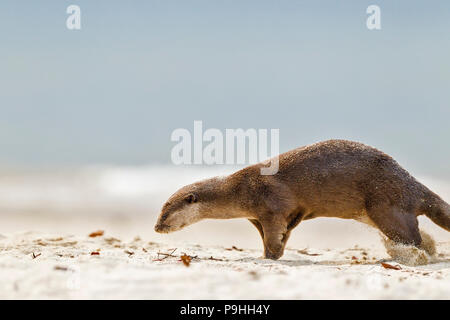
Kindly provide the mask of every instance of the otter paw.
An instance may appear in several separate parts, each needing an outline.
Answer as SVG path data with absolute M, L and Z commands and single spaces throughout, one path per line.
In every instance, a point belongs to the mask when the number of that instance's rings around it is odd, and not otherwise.
M 429 255 L 426 250 L 410 245 L 401 244 L 385 238 L 385 246 L 388 254 L 396 261 L 402 264 L 410 266 L 424 265 L 433 262 L 433 256 Z
M 284 254 L 281 252 L 275 252 L 277 253 L 269 252 L 265 252 L 263 257 L 265 258 L 263 259 L 268 259 L 277 260 Z

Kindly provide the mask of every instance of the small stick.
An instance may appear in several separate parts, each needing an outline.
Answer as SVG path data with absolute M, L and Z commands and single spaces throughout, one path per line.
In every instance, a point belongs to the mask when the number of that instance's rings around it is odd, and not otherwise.
M 39 253 L 36 255 L 33 251 L 32 256 L 32 258 L 35 259 L 41 255 L 41 253 Z
M 129 258 L 130 257 L 135 254 L 134 253 L 134 252 L 127 250 L 123 251 L 127 254 L 128 254 Z
M 177 257 L 172 254 L 178 249 L 176 247 L 172 252 L 168 253 L 164 253 L 160 252 L 157 253 L 158 257 L 158 258 L 153 260 L 154 261 L 161 261 L 169 257 Z M 160 255 L 161 255 L 165 256 L 163 258 L 159 258 Z
M 66 271 L 69 269 L 67 267 L 61 266 L 56 266 L 55 265 L 54 270 Z
M 223 261 L 223 259 L 221 259 L 215 258 L 211 256 L 212 257 L 208 258 L 208 260 L 219 261 Z
M 230 251 L 234 250 L 237 251 L 242 251 L 240 252 L 244 251 L 243 249 L 239 248 L 237 248 L 237 247 L 233 245 L 231 248 L 225 248 L 225 250 Z

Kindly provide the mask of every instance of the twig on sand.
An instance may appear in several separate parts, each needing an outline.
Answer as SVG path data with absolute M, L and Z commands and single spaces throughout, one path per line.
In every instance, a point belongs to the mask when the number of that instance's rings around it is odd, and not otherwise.
M 158 252 L 157 255 L 158 256 L 157 259 L 152 260 L 154 261 L 161 261 L 169 257 L 176 257 L 176 256 L 172 254 L 178 249 L 176 248 L 175 248 L 169 253 Z M 164 256 L 162 257 L 164 258 L 160 258 L 160 255 Z
M 60 266 L 54 266 L 54 270 L 64 271 L 68 271 L 68 267 Z
M 33 251 L 32 256 L 32 258 L 35 259 L 41 255 L 41 253 L 35 254 Z
M 209 260 L 216 261 L 223 261 L 223 259 L 213 258 L 215 257 L 209 256 L 211 257 L 207 259 Z
M 236 251 L 240 251 L 240 252 L 244 251 L 243 249 L 239 248 L 237 248 L 237 247 L 233 245 L 231 248 L 225 248 L 225 250 L 230 251 L 234 250 Z
M 127 254 L 128 254 L 129 258 L 130 257 L 135 254 L 134 253 L 134 252 L 127 250 L 123 251 Z

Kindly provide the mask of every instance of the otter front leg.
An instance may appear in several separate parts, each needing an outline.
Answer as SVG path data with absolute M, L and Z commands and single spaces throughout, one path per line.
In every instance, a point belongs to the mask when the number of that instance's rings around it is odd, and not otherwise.
M 269 259 L 277 260 L 283 255 L 285 246 L 290 234 L 286 227 L 282 224 L 276 223 L 262 223 L 263 232 L 264 252 L 264 258 Z
M 254 219 L 247 219 L 255 226 L 259 233 L 263 242 L 264 250 L 264 254 L 263 256 L 264 258 L 267 257 L 267 253 L 266 246 L 264 244 L 264 233 L 263 228 L 261 224 L 258 220 Z
M 262 239 L 263 241 L 264 239 L 264 234 L 262 226 L 259 222 L 258 220 L 254 219 L 248 219 L 257 229 L 258 230 L 260 235 Z
M 289 238 L 291 231 L 302 221 L 304 214 L 300 211 L 296 211 L 289 215 L 286 222 L 284 219 L 278 220 L 273 220 L 265 221 L 261 223 L 257 220 L 249 220 L 258 229 L 263 240 L 264 246 L 264 257 L 271 259 L 278 259 L 283 255 L 286 244 Z
M 262 224 L 258 220 L 254 219 L 248 219 L 257 229 L 263 241 L 264 249 L 264 258 L 271 259 L 277 259 L 283 255 L 284 249 L 285 246 L 290 234 L 290 231 L 287 231 L 286 228 L 278 226 L 279 227 L 275 227 L 269 223 L 266 223 L 265 229 Z

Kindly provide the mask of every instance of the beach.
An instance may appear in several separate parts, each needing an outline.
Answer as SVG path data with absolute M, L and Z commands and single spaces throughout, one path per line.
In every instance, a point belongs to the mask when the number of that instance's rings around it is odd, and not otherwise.
M 261 250 L 241 248 L 236 245 L 218 246 L 178 243 L 164 244 L 137 237 L 126 241 L 106 234 L 93 238 L 87 236 L 68 236 L 33 233 L 26 233 L 1 238 L 0 243 L 0 299 L 7 299 L 450 299 L 450 242 L 438 244 L 438 257 L 430 264 L 419 266 L 406 266 L 391 260 L 382 247 L 362 247 L 317 249 L 313 248 L 288 248 L 282 258 L 277 261 L 260 258 Z
M 432 257 L 407 263 L 392 259 L 387 252 L 379 232 L 362 223 L 340 219 L 321 218 L 303 222 L 293 231 L 284 254 L 278 261 L 262 259 L 262 244 L 256 229 L 246 219 L 226 220 L 205 220 L 172 234 L 156 234 L 153 229 L 162 204 L 179 186 L 201 178 L 227 172 L 193 170 L 189 172 L 170 168 L 112 169 L 92 169 L 73 172 L 21 173 L 4 175 L 0 185 L 1 208 L 0 223 L 0 299 L 450 299 L 450 240 L 447 232 L 423 217 L 419 218 L 420 227 L 436 240 L 437 253 Z M 429 178 L 425 183 L 447 200 L 450 193 L 447 183 Z

